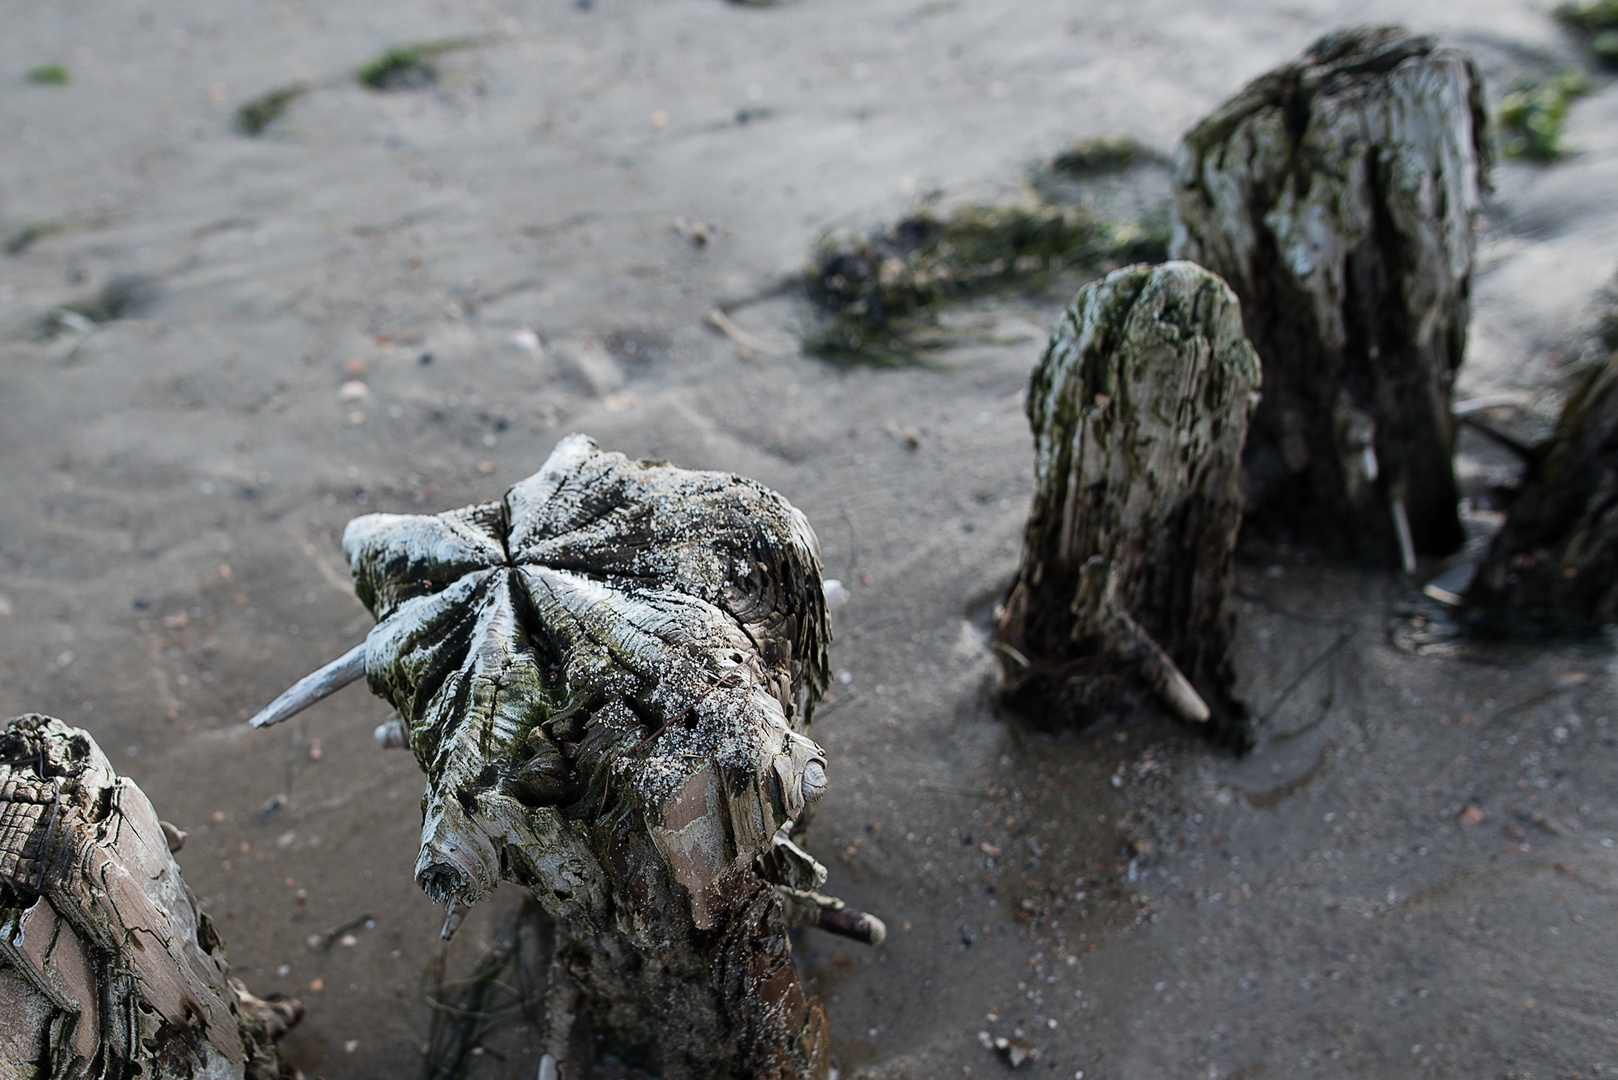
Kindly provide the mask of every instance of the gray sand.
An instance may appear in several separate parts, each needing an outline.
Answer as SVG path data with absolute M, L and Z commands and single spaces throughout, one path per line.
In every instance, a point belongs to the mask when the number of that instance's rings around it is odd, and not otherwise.
M 1013 569 L 1033 477 L 1021 390 L 1063 297 L 1011 298 L 971 309 L 999 343 L 955 350 L 943 370 L 840 370 L 796 351 L 802 301 L 774 292 L 823 225 L 890 218 L 923 189 L 1006 185 L 1073 136 L 1124 132 L 1166 153 L 1187 125 L 1250 78 L 1342 22 L 1412 18 L 1396 3 L 988 3 L 981 0 L 804 0 L 765 10 L 708 1 L 568 3 L 36 5 L 0 7 L 0 232 L 47 220 L 69 226 L 0 262 L 0 715 L 43 709 L 88 728 L 191 840 L 179 858 L 252 988 L 297 992 L 310 1008 L 289 1049 L 312 1077 L 413 1074 L 428 1016 L 417 989 L 441 916 L 412 883 L 422 782 L 413 761 L 371 742 L 387 708 L 356 687 L 275 732 L 249 732 L 239 721 L 367 631 L 336 542 L 348 518 L 376 510 L 432 512 L 499 495 L 574 430 L 628 454 L 741 472 L 777 488 L 806 513 L 853 601 L 835 616 L 834 691 L 816 724 L 833 785 L 809 836 L 837 891 L 893 928 L 882 950 L 808 936 L 803 970 L 827 997 L 844 1076 L 996 1075 L 1006 1068 L 978 1037 L 1022 1032 L 1042 1051 L 1035 1072 L 1061 1077 L 1592 1076 L 1617 1067 L 1618 707 L 1605 650 L 1412 648 L 1413 591 L 1391 576 L 1293 563 L 1242 567 L 1238 660 L 1248 701 L 1274 713 L 1261 749 L 1238 763 L 1156 716 L 1050 741 L 996 719 L 987 705 L 986 614 Z M 1618 87 L 1602 78 L 1572 112 L 1565 163 L 1501 167 L 1485 231 L 1463 395 L 1513 391 L 1551 409 L 1596 296 L 1618 259 Z M 1546 13 L 1523 1 L 1447 0 L 1424 5 L 1413 23 L 1475 53 L 1496 96 L 1518 76 L 1555 71 L 1576 53 Z M 442 57 L 438 87 L 378 95 L 347 78 L 357 64 L 398 41 L 487 35 L 482 46 Z M 155 296 L 92 333 L 34 337 L 41 316 L 131 273 L 151 279 Z M 264 140 L 231 132 L 235 105 L 298 78 L 321 84 Z M 734 320 L 769 346 L 749 360 L 703 320 L 717 302 Z M 1510 467 L 1488 444 L 1465 442 L 1469 491 Z M 368 912 L 355 944 L 312 952 L 307 936 Z M 461 930 L 452 963 L 470 959 L 504 898 Z M 69 87 L 26 85 L 22 71 L 55 60 L 73 68 Z M 532 1076 L 532 1064 L 485 1060 L 482 1075 Z M 712 228 L 702 249 L 675 230 L 675 218 Z M 526 326 L 541 350 L 508 344 Z

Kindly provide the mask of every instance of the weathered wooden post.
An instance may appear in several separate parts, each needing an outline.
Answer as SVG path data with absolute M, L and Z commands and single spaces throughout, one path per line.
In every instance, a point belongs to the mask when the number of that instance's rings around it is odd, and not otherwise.
M 1189 262 L 1123 268 L 1082 289 L 1064 315 L 1032 377 L 1026 406 L 1035 436 L 1037 488 L 1017 577 L 995 620 L 1001 700 L 1043 727 L 1080 726 L 1111 711 L 1136 707 L 1147 689 L 1187 722 L 1207 723 L 1213 736 L 1242 748 L 1252 740 L 1247 710 L 1232 695 L 1234 676 L 1230 662 L 1234 546 L 1241 518 L 1240 457 L 1261 375 L 1258 359 L 1243 334 L 1236 297 L 1218 277 Z
M 344 538 L 359 596 L 379 619 L 364 645 L 299 684 L 254 719 L 260 725 L 281 719 L 363 672 L 373 691 L 393 704 L 428 780 L 417 881 L 446 908 L 446 938 L 464 910 L 506 879 L 521 883 L 558 922 L 549 988 L 549 1046 L 567 1075 L 584 1075 L 594 1046 L 669 1080 L 723 1076 L 819 1079 L 830 1072 L 825 1014 L 797 983 L 786 929 L 805 922 L 878 944 L 883 925 L 818 892 L 827 871 L 789 839 L 826 788 L 826 756 L 805 734 L 815 702 L 827 688 L 827 621 L 817 541 L 805 518 L 776 493 L 741 477 L 631 461 L 576 434 L 562 441 L 540 471 L 495 502 L 429 517 L 376 514 L 351 521 Z
M 295 1072 L 279 1063 L 273 1042 L 303 1015 L 297 1001 L 257 999 L 229 974 L 221 940 L 183 881 L 171 853 L 184 834 L 159 820 L 139 787 L 118 775 L 88 733 L 41 714 L 12 718 L 0 733 L 0 1077 L 33 1080 L 115 1080 L 140 1075 L 160 1080 L 278 1080 Z
M 1265 366 L 1265 387 L 1244 452 L 1246 536 L 1264 543 L 1303 543 L 1339 557 L 1414 568 L 1415 552 L 1448 553 L 1463 542 L 1452 463 L 1456 428 L 1450 413 L 1451 387 L 1466 344 L 1474 226 L 1491 161 L 1481 79 L 1467 56 L 1396 27 L 1343 30 L 1316 41 L 1299 61 L 1262 76 L 1188 132 L 1176 157 L 1172 256 L 1197 262 L 1226 278 L 1241 300 L 1246 331 Z
M 1483 634 L 1528 637 L 1593 634 L 1618 621 L 1618 353 L 1588 373 L 1562 410 L 1555 433 L 1531 466 L 1524 487 L 1511 506 L 1501 532 L 1494 539 L 1465 597 L 1468 621 Z

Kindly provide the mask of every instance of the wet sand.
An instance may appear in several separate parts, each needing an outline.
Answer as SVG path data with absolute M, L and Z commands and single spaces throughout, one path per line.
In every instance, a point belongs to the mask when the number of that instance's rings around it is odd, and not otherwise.
M 1590 647 L 1480 648 L 1412 632 L 1427 605 L 1397 577 L 1290 560 L 1242 565 L 1238 661 L 1246 700 L 1271 715 L 1259 750 L 1238 762 L 1150 715 L 1052 740 L 999 720 L 987 705 L 986 613 L 1013 571 L 1033 478 L 1022 387 L 1064 297 L 1008 297 L 970 309 L 996 343 L 952 350 L 939 370 L 842 370 L 797 350 L 805 304 L 783 289 L 823 226 L 890 219 L 924 190 L 1005 186 L 1075 136 L 1123 133 L 1167 154 L 1184 128 L 1244 82 L 1343 22 L 1411 18 L 1395 3 L 1088 4 L 805 0 L 778 7 L 614 1 L 594 4 L 4 6 L 0 20 L 0 234 L 43 221 L 65 225 L 0 263 L 0 716 L 43 710 L 85 727 L 191 838 L 179 859 L 250 986 L 299 994 L 310 1009 L 288 1050 L 312 1077 L 415 1073 L 428 1015 L 417 990 L 441 917 L 412 883 L 422 781 L 413 761 L 371 741 L 387 709 L 355 687 L 270 733 L 240 723 L 291 681 L 360 641 L 371 621 L 352 595 L 336 540 L 349 517 L 377 510 L 432 512 L 499 495 L 574 430 L 627 453 L 756 476 L 805 510 L 852 602 L 835 616 L 835 685 L 813 732 L 831 756 L 831 788 L 808 839 L 841 896 L 886 918 L 893 933 L 880 950 L 807 936 L 802 968 L 827 999 L 843 1076 L 997 1075 L 1006 1068 L 979 1038 L 1022 1031 L 1053 1077 L 1592 1076 L 1617 1068 L 1618 713 L 1608 652 Z M 1501 166 L 1482 237 L 1463 396 L 1509 391 L 1550 410 L 1618 253 L 1618 91 L 1602 77 L 1571 112 L 1564 163 Z M 1494 0 L 1428 4 L 1411 24 L 1474 52 L 1496 96 L 1519 77 L 1556 71 L 1577 53 L 1543 10 Z M 392 43 L 460 36 L 482 44 L 442 56 L 437 86 L 383 95 L 355 85 L 351 70 Z M 88 334 L 35 335 L 44 314 L 133 274 L 149 284 L 150 300 Z M 317 86 L 262 140 L 231 131 L 236 105 L 300 78 Z M 1466 439 L 1461 471 L 1474 495 L 1512 464 L 1484 441 Z M 704 320 L 717 303 L 767 348 L 747 358 Z M 312 951 L 308 935 L 368 914 L 352 945 Z M 455 960 L 475 956 L 504 897 L 461 930 Z M 73 69 L 68 87 L 27 85 L 20 73 L 51 61 Z M 532 1076 L 532 1065 L 481 1059 L 478 1075 Z M 713 239 L 698 248 L 674 221 L 706 224 Z

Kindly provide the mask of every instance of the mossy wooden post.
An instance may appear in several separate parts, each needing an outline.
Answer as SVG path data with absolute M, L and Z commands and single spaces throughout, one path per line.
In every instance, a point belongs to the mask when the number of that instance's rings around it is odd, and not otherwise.
M 1239 462 L 1260 376 L 1258 359 L 1243 334 L 1237 300 L 1222 280 L 1189 262 L 1123 268 L 1082 289 L 1064 315 L 1031 379 L 1027 407 L 1035 438 L 1037 487 L 1017 577 L 996 618 L 999 687 L 1004 703 L 1042 727 L 1081 726 L 1105 714 L 1137 708 L 1148 690 L 1184 720 L 1208 724 L 1211 735 L 1240 748 L 1252 741 L 1248 713 L 1234 697 L 1231 663 L 1233 552 L 1240 521 Z
M 507 879 L 525 886 L 557 924 L 547 994 L 549 1046 L 566 1076 L 585 1076 L 597 1051 L 669 1080 L 745 1075 L 766 1080 L 822 1080 L 831 1072 L 826 1016 L 796 980 L 787 928 L 803 923 L 880 944 L 882 924 L 821 893 L 827 871 L 791 840 L 827 787 L 826 755 L 806 734 L 815 703 L 826 689 L 829 634 L 817 541 L 805 518 L 781 496 L 743 477 L 629 460 L 575 434 L 562 441 L 540 470 L 498 500 L 433 516 L 374 514 L 351 521 L 344 538 L 359 597 L 379 620 L 364 643 L 273 702 L 253 723 L 272 723 L 359 675 L 398 710 L 400 725 L 427 777 L 417 882 L 446 909 L 446 938 L 467 908 Z
M 1618 353 L 1588 374 L 1564 407 L 1555 432 L 1511 506 L 1504 526 L 1494 539 L 1465 598 L 1471 625 L 1484 634 L 1527 637 L 1594 634 L 1618 621 Z
M 118 1080 L 138 1074 L 156 1080 L 289 1080 L 295 1070 L 279 1062 L 273 1042 L 303 1015 L 296 1001 L 257 999 L 230 975 L 221 940 L 183 881 L 171 853 L 184 835 L 157 818 L 147 797 L 131 781 L 119 777 L 88 733 L 35 713 L 8 721 L 0 732 L 0 1078 L 25 1080 Z
M 1474 228 L 1490 157 L 1481 79 L 1467 56 L 1396 28 L 1359 28 L 1319 39 L 1297 62 L 1260 77 L 1188 132 L 1176 157 L 1172 257 L 1193 260 L 1223 276 L 1240 297 L 1247 334 L 1265 365 L 1265 387 L 1244 452 L 1246 535 L 1262 543 L 1301 543 L 1352 560 L 1413 567 L 1414 552 L 1447 553 L 1463 542 L 1452 463 L 1456 427 L 1450 413 L 1451 388 L 1466 342 Z

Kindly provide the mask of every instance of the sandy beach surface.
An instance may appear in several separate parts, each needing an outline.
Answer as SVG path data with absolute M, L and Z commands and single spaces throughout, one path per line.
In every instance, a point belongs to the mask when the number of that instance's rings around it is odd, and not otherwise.
M 1609 650 L 1586 646 L 1480 647 L 1421 632 L 1426 603 L 1398 576 L 1289 559 L 1242 563 L 1238 660 L 1244 697 L 1267 718 L 1259 749 L 1237 761 L 1158 715 L 1051 739 L 996 717 L 988 701 L 987 615 L 1014 570 L 1033 477 L 1022 391 L 1065 295 L 1007 296 L 969 308 L 983 342 L 949 351 L 937 369 L 840 368 L 799 350 L 809 308 L 793 285 L 820 229 L 892 220 L 924 192 L 1005 188 L 1076 136 L 1123 134 L 1170 155 L 1181 131 L 1248 80 L 1345 23 L 1403 20 L 1475 55 L 1493 96 L 1580 58 L 1545 6 L 1511 0 L 1393 2 L 807 0 L 762 9 L 709 0 L 220 4 L 6 0 L 0 7 L 0 235 L 50 223 L 0 260 L 0 717 L 44 710 L 88 729 L 190 839 L 179 859 L 249 986 L 297 994 L 310 1009 L 286 1051 L 312 1078 L 416 1074 L 429 1015 L 418 990 L 442 917 L 413 884 L 422 779 L 411 757 L 372 742 L 388 708 L 355 686 L 281 728 L 254 733 L 241 722 L 293 680 L 360 642 L 371 621 L 353 596 L 337 541 L 348 518 L 377 510 L 433 512 L 500 495 L 573 430 L 629 454 L 748 474 L 778 489 L 807 514 L 851 602 L 834 616 L 836 681 L 812 733 L 829 752 L 831 789 L 808 837 L 839 895 L 888 921 L 882 949 L 808 935 L 799 948 L 804 979 L 826 997 L 843 1077 L 997 1076 L 1007 1069 L 981 1035 L 1020 1037 L 1040 1050 L 1029 1074 L 1084 1078 L 1353 1076 L 1594 1077 L 1618 1068 L 1618 709 Z M 1600 75 L 1571 113 L 1562 163 L 1501 165 L 1482 228 L 1463 396 L 1509 392 L 1549 416 L 1618 259 L 1618 85 Z M 390 44 L 462 38 L 432 86 L 381 94 L 351 73 Z M 300 79 L 312 86 L 261 139 L 232 130 L 237 105 Z M 42 334 L 50 311 L 107 294 L 123 304 L 110 322 Z M 1498 449 L 1468 435 L 1460 471 L 1472 495 L 1513 467 Z M 464 966 L 484 945 L 505 895 L 467 922 L 450 960 Z M 474 1075 L 532 1077 L 535 1061 L 488 1054 Z M 31 85 L 22 74 L 45 62 L 69 67 L 69 85 Z M 754 340 L 744 349 L 706 321 L 718 304 Z M 365 917 L 343 945 L 311 950 L 308 936 Z

